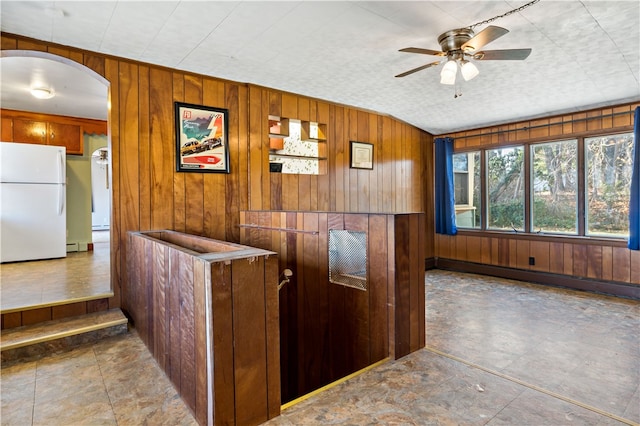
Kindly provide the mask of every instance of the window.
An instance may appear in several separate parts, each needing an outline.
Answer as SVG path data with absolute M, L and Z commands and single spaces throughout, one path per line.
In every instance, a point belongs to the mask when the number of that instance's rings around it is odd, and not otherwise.
M 626 237 L 629 233 L 629 224 L 628 220 L 632 169 L 632 161 L 633 137 L 632 133 L 589 138 L 585 139 L 586 161 L 585 171 L 586 223 L 587 234 L 618 237 Z
M 457 227 L 476 228 L 480 228 L 481 224 L 481 206 L 480 202 L 481 190 L 481 173 L 480 151 L 466 153 L 454 154 L 453 159 L 454 176 L 456 223 Z
M 491 229 L 524 231 L 524 204 L 525 190 L 524 167 L 524 146 L 487 150 L 487 196 L 488 204 L 487 227 Z
M 572 235 L 623 239 L 629 236 L 629 209 L 633 154 L 633 133 L 594 136 L 560 141 L 548 141 L 453 154 L 455 192 L 456 226 L 463 228 L 498 231 Z
M 564 141 L 531 145 L 531 192 L 532 196 L 531 213 L 532 231 L 537 232 L 568 233 L 575 235 L 578 231 L 577 214 L 578 176 L 577 163 L 578 145 L 577 140 Z

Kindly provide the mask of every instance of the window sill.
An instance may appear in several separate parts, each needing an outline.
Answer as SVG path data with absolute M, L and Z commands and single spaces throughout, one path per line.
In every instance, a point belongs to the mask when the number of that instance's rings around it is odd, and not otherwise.
M 537 241 L 551 241 L 561 243 L 567 243 L 589 245 L 596 245 L 627 248 L 627 238 L 618 238 L 596 237 L 569 235 L 554 234 L 517 232 L 509 231 L 487 230 L 483 231 L 469 228 L 458 228 L 458 235 L 465 236 L 471 236 L 484 237 L 517 239 Z

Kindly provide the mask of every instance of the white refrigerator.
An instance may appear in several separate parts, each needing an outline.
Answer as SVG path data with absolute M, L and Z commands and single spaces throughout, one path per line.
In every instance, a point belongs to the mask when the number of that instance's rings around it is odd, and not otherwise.
M 66 153 L 64 147 L 17 143 L 0 142 L 0 263 L 9 262 L 66 257 Z

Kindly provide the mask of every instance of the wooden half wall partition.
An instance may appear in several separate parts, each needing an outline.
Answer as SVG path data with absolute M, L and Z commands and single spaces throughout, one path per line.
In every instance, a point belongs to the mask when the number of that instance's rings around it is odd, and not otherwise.
M 140 337 L 201 425 L 258 425 L 280 414 L 280 374 L 277 296 L 278 260 L 274 252 L 172 231 L 129 232 L 128 283 L 124 309 L 130 317 Z
M 390 214 L 372 213 L 253 211 L 242 211 L 240 227 L 241 243 L 277 252 L 280 272 L 289 269 L 294 273 L 280 291 L 280 325 L 282 401 L 287 402 L 388 357 L 399 358 L 425 346 L 425 292 L 424 279 L 425 213 Z M 345 230 L 366 234 L 366 290 L 333 283 L 329 275 L 330 253 L 330 231 Z

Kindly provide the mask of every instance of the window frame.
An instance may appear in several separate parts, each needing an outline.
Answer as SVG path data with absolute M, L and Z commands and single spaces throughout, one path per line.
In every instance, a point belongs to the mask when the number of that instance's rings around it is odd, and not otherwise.
M 480 226 L 472 228 L 460 226 L 459 231 L 470 234 L 474 233 L 535 236 L 542 236 L 561 239 L 602 240 L 622 244 L 628 239 L 628 235 L 623 236 L 597 235 L 588 235 L 586 228 L 587 201 L 586 192 L 586 151 L 585 140 L 591 138 L 623 135 L 633 133 L 632 129 L 618 130 L 605 130 L 597 132 L 582 133 L 578 135 L 558 135 L 558 137 L 537 138 L 533 140 L 523 141 L 515 141 L 501 145 L 471 146 L 454 150 L 454 154 L 480 152 L 481 169 L 480 173 L 481 183 L 480 188 L 482 192 L 480 196 L 481 209 L 480 216 Z M 577 140 L 577 233 L 536 232 L 532 227 L 532 212 L 533 198 L 531 178 L 532 147 L 536 145 Z M 488 151 L 492 150 L 509 148 L 523 146 L 524 152 L 524 202 L 525 206 L 524 217 L 524 231 L 516 230 L 507 230 L 488 227 L 488 211 L 489 207 L 488 192 Z
M 580 196 L 580 165 L 579 160 L 580 154 L 576 160 L 576 173 L 575 177 L 576 181 L 575 232 L 551 231 L 535 230 L 534 217 L 533 211 L 535 206 L 534 201 L 535 190 L 533 190 L 534 178 L 533 168 L 534 156 L 534 150 L 536 146 L 556 144 L 557 143 L 563 143 L 576 142 L 576 151 L 578 155 L 581 150 L 579 138 L 562 139 L 534 142 L 529 144 L 530 157 L 529 158 L 529 186 L 528 191 L 530 207 L 529 214 L 529 219 L 530 233 L 537 234 L 560 236 L 568 236 L 573 237 L 580 236 L 580 217 L 579 208 L 580 204 L 579 200 Z
M 481 171 L 483 178 L 483 183 L 482 190 L 484 190 L 484 194 L 481 194 L 483 201 L 483 210 L 481 213 L 482 221 L 480 229 L 484 231 L 510 233 L 528 233 L 529 213 L 528 215 L 529 203 L 527 198 L 528 190 L 528 168 L 526 164 L 528 160 L 527 145 L 523 143 L 512 144 L 495 147 L 491 147 L 483 149 L 483 167 Z M 515 229 L 509 230 L 498 228 L 493 228 L 489 227 L 489 211 L 490 207 L 489 192 L 489 180 L 488 176 L 489 166 L 489 158 L 488 151 L 508 149 L 515 149 L 522 148 L 523 152 L 523 195 L 522 230 Z

